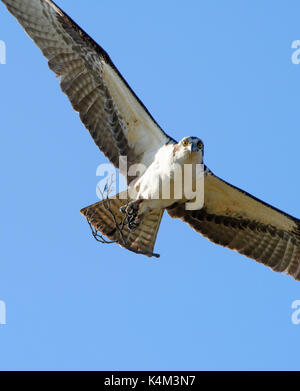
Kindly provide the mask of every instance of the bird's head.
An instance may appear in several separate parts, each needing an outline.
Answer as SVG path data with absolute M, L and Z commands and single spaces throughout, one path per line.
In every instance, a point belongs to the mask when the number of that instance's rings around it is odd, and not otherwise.
M 204 145 L 202 141 L 202 140 L 197 137 L 195 137 L 190 136 L 182 139 L 177 145 L 177 152 L 181 157 L 190 158 L 196 163 L 202 164 L 203 162 L 204 150 Z

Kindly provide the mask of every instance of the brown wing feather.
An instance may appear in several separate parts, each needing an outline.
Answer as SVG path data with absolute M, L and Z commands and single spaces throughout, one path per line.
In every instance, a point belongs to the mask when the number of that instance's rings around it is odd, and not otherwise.
M 180 218 L 201 234 L 215 243 L 237 251 L 242 254 L 266 265 L 278 272 L 285 272 L 300 281 L 300 221 L 253 197 L 249 194 L 223 181 L 209 172 L 205 179 L 205 200 L 203 209 L 195 211 L 187 211 L 184 204 L 178 205 L 168 209 L 168 213 L 172 217 Z
M 78 112 L 83 123 L 90 133 L 96 144 L 115 166 L 119 167 L 119 156 L 127 156 L 128 164 L 137 163 L 149 164 L 157 150 L 167 142 L 172 142 L 171 138 L 164 133 L 143 104 L 134 93 L 112 62 L 107 53 L 90 37 L 66 14 L 50 0 L 2 0 L 8 9 L 12 13 L 48 59 L 49 66 L 61 80 L 62 91 L 68 96 L 74 109 Z

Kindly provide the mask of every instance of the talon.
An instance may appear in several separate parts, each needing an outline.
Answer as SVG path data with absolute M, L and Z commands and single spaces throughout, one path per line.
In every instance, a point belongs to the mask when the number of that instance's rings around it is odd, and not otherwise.
M 126 204 L 124 207 L 123 205 L 120 209 L 121 213 L 125 214 L 126 212 Z
M 127 225 L 128 225 L 134 222 L 134 219 L 127 217 L 126 222 L 127 220 Z
M 128 225 L 128 227 L 130 231 L 134 231 L 138 228 L 138 224 L 137 224 L 134 222 L 129 222 Z
M 127 211 L 127 215 L 132 216 L 137 212 L 133 209 L 128 209 Z

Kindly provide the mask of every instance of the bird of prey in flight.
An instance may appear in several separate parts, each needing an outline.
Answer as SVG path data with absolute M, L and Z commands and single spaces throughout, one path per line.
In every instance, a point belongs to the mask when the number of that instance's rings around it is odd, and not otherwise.
M 180 218 L 195 230 L 215 243 L 237 251 L 270 267 L 275 271 L 284 272 L 300 281 L 300 220 L 293 217 L 273 207 L 217 177 L 205 165 L 203 170 L 204 192 L 204 200 L 200 208 L 191 210 L 186 207 L 189 197 L 176 198 L 173 193 L 168 199 L 159 198 L 155 200 L 148 196 L 154 189 L 157 177 L 172 180 L 171 169 L 185 164 L 198 165 L 203 163 L 204 145 L 198 137 L 185 137 L 179 143 L 163 131 L 124 79 L 106 52 L 51 0 L 2 0 L 10 12 L 14 15 L 48 60 L 49 67 L 60 79 L 61 90 L 65 93 L 98 147 L 116 167 L 120 168 L 120 157 L 126 157 L 129 166 L 139 164 L 144 166 L 145 170 L 132 176 L 129 186 L 137 191 L 130 201 L 119 197 L 110 200 L 108 209 L 105 200 L 84 208 L 81 212 L 93 228 L 113 241 L 147 255 L 152 254 L 162 216 L 165 210 L 172 218 Z M 125 214 L 127 222 L 122 223 Z

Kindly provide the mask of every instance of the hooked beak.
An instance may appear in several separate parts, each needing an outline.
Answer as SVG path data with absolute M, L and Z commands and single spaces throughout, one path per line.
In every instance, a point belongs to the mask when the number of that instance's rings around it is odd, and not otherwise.
M 196 146 L 193 144 L 191 144 L 190 147 L 190 151 L 193 152 L 197 152 L 198 150 L 197 146 Z

